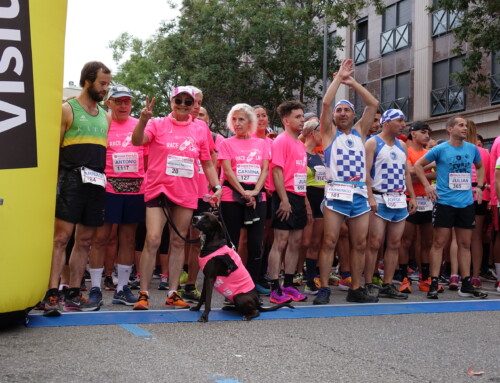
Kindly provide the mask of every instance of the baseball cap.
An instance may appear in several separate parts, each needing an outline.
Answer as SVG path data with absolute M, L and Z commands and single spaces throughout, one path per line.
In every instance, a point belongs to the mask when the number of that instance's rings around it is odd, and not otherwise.
M 180 87 L 175 87 L 173 90 L 170 98 L 171 100 L 176 96 L 183 93 L 187 94 L 194 99 L 195 98 L 195 94 L 192 88 L 188 86 L 178 86 Z
M 133 97 L 130 91 L 126 86 L 118 84 L 119 85 L 114 85 L 110 90 L 108 94 L 108 99 L 111 98 L 129 97 L 131 98 Z
M 420 130 L 427 130 L 432 131 L 432 130 L 429 126 L 429 125 L 424 122 L 419 120 L 420 121 L 416 121 L 411 125 L 409 130 L 410 132 Z

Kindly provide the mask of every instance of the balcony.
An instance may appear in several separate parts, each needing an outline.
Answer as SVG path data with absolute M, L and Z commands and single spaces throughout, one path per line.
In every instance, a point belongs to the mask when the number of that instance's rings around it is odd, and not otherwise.
M 354 47 L 354 61 L 356 65 L 361 64 L 367 62 L 367 40 L 364 40 L 357 42 Z
M 436 89 L 431 91 L 431 116 L 436 116 L 451 113 L 457 112 L 465 110 L 465 92 L 463 87 L 457 86 L 451 86 L 444 88 Z
M 380 109 L 382 113 L 389 109 L 398 109 L 402 111 L 405 115 L 407 120 L 409 119 L 409 102 L 410 98 L 408 97 L 404 97 L 402 98 L 398 98 L 394 100 L 385 102 L 381 102 L 379 108 Z
M 381 54 L 383 55 L 408 47 L 410 44 L 410 29 L 411 23 L 406 23 L 408 24 L 401 25 L 393 29 L 386 31 L 381 34 Z
M 490 103 L 492 104 L 496 104 L 500 103 L 500 74 L 495 74 L 497 75 L 492 75 L 490 78 L 490 85 L 491 89 L 490 98 Z
M 462 13 L 460 12 L 447 12 L 443 10 L 436 10 L 432 15 L 432 35 L 433 37 L 448 33 L 449 32 L 456 27 L 460 25 Z

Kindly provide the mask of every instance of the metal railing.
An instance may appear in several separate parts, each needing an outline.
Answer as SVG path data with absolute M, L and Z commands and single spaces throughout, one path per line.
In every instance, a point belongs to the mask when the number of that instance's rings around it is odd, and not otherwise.
M 452 113 L 465 110 L 465 92 L 464 87 L 453 85 L 445 88 L 435 89 L 431 91 L 431 116 L 436 116 L 444 114 Z
M 407 23 L 399 26 L 393 29 L 381 33 L 381 53 L 382 55 L 405 48 L 410 45 L 410 29 L 411 23 Z

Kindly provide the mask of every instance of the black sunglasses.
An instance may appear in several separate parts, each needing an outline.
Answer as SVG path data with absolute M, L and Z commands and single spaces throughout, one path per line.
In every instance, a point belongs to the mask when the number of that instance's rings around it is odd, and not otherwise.
M 183 100 L 178 98 L 174 98 L 174 101 L 176 105 L 180 105 L 184 104 L 186 106 L 192 106 L 194 102 L 193 100 L 187 100 L 189 99 Z

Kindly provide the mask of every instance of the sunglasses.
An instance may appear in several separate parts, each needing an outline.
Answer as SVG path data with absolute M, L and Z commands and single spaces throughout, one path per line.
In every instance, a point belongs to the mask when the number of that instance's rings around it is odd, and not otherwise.
M 176 105 L 180 105 L 184 104 L 186 106 L 192 106 L 194 102 L 193 100 L 188 100 L 190 99 L 183 100 L 178 98 L 174 98 L 174 101 Z

